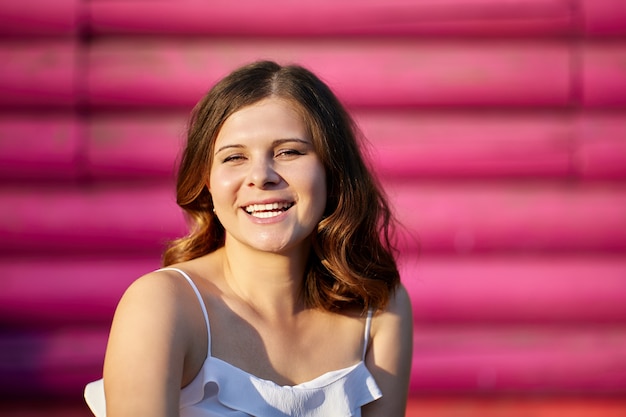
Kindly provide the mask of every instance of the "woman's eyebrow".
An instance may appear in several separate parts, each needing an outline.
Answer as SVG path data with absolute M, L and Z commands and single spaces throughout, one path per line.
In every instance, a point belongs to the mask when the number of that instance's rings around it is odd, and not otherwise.
M 274 146 L 283 144 L 284 143 L 295 142 L 309 145 L 313 144 L 309 141 L 304 139 L 298 138 L 286 138 L 282 139 L 278 139 L 273 142 Z
M 239 149 L 244 148 L 244 146 L 240 144 L 228 144 L 230 145 L 225 145 L 221 147 L 214 152 L 214 155 L 216 155 L 220 153 L 222 151 L 227 149 L 234 148 Z

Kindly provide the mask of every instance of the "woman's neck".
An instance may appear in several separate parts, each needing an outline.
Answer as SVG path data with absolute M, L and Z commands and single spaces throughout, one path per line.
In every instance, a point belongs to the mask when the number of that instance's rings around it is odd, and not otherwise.
M 268 319 L 283 319 L 295 315 L 303 309 L 302 289 L 304 281 L 304 274 L 308 257 L 309 247 L 300 247 L 288 253 L 271 253 L 259 251 L 236 242 L 227 241 L 223 249 L 223 262 L 224 280 L 234 294 L 258 313 Z

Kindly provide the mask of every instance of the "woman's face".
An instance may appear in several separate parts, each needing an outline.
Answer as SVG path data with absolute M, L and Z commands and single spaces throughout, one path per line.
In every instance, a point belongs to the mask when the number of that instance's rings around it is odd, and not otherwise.
M 323 214 L 326 203 L 326 184 L 325 171 L 321 161 L 314 149 L 313 143 L 303 118 L 291 102 L 276 98 L 269 98 L 239 110 L 226 119 L 216 139 L 213 152 L 213 161 L 210 171 L 209 187 L 216 213 L 226 232 L 226 245 L 236 242 L 258 250 L 283 253 L 301 246 L 312 233 Z

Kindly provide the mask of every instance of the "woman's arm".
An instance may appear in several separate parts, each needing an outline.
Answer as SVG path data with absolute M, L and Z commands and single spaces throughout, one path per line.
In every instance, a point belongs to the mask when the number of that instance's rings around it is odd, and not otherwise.
M 400 286 L 391 299 L 387 309 L 375 317 L 372 323 L 372 342 L 366 357 L 366 364 L 376 381 L 383 394 L 382 398 L 367 405 L 362 408 L 362 417 L 369 417 L 383 416 L 388 417 L 399 417 L 405 415 L 411 369 L 413 338 L 413 329 L 412 310 L 410 300 L 405 288 Z
M 138 279 L 126 291 L 117 307 L 110 333 L 104 364 L 104 384 L 108 417 L 144 416 L 159 417 L 174 417 L 179 415 L 179 400 L 185 355 L 189 345 L 189 326 L 184 319 L 184 294 L 177 282 L 164 273 L 153 273 Z

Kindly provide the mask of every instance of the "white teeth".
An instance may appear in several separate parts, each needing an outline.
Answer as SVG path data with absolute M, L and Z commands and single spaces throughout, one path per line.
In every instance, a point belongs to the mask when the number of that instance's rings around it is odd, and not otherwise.
M 274 202 L 276 203 L 260 204 L 253 204 L 245 207 L 245 211 L 257 218 L 267 218 L 274 217 L 280 214 L 285 210 L 291 207 L 294 203 L 280 202 L 282 203 Z
M 255 212 L 251 214 L 255 217 L 262 218 L 268 218 L 277 216 L 283 212 L 281 211 L 267 211 L 263 212 Z

